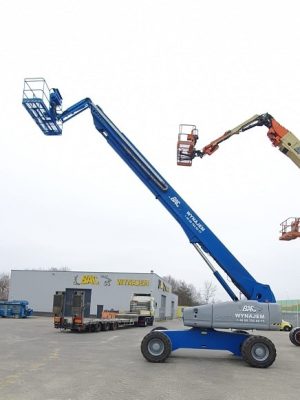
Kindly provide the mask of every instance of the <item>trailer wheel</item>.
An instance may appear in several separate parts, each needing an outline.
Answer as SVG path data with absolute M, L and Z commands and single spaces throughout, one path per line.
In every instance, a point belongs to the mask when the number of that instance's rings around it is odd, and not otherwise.
M 111 323 L 109 328 L 111 329 L 109 330 L 113 330 L 113 331 L 117 329 L 117 324 L 118 323 L 115 322 Z
M 141 343 L 141 351 L 146 360 L 150 362 L 157 363 L 164 362 L 169 356 L 172 350 L 172 346 L 169 337 L 158 331 L 153 331 L 146 335 L 143 339 Z
M 169 330 L 165 327 L 163 327 L 159 326 L 154 328 L 150 331 L 152 332 L 156 331 L 160 331 Z
M 298 346 L 300 346 L 300 327 L 296 327 L 292 329 L 289 334 L 290 341 L 295 345 Z
M 103 328 L 100 330 L 104 331 L 108 331 L 109 329 L 109 324 L 107 323 L 103 323 L 101 328 Z
M 242 357 L 250 366 L 258 368 L 266 368 L 273 364 L 275 360 L 276 356 L 276 349 L 272 341 L 265 337 L 261 336 L 251 336 L 245 340 L 242 345 L 241 351 Z

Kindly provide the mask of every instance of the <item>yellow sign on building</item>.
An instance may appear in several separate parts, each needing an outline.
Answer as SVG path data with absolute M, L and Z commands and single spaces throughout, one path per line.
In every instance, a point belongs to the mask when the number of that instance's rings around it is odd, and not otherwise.
M 168 286 L 161 280 L 159 280 L 158 283 L 158 289 L 159 289 L 165 292 L 170 292 L 170 290 Z
M 82 275 L 79 279 L 77 274 L 74 278 L 74 285 L 99 285 L 100 283 L 98 277 L 95 275 Z
M 117 279 L 117 284 L 121 286 L 148 286 L 150 285 L 150 281 L 149 280 L 145 280 L 129 279 Z

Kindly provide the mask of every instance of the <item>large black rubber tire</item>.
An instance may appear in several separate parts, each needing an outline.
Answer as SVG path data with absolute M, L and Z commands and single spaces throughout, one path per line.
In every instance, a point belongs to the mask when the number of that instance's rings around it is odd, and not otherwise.
M 158 331 L 153 331 L 146 335 L 143 339 L 141 343 L 141 351 L 146 360 L 150 362 L 156 363 L 160 363 L 166 361 L 170 354 L 172 350 L 172 346 L 169 337 Z
M 109 325 L 110 330 L 114 330 L 113 331 L 117 329 L 118 327 L 117 322 L 114 322 Z
M 105 322 L 106 323 L 102 323 L 101 330 L 104 331 L 108 331 L 109 329 L 109 324 Z
M 296 327 L 292 329 L 289 334 L 290 341 L 295 345 L 298 346 L 300 346 L 300 327 Z
M 261 336 L 252 336 L 252 335 L 244 341 L 241 349 L 242 357 L 250 366 L 258 368 L 266 368 L 272 365 L 276 358 L 276 349 L 272 341 L 265 337 Z
M 158 331 L 168 330 L 168 329 L 164 327 L 158 326 L 159 327 L 154 327 L 151 331 L 151 332 Z
M 292 328 L 289 326 L 285 326 L 283 329 L 283 331 L 287 331 L 285 332 L 291 331 Z

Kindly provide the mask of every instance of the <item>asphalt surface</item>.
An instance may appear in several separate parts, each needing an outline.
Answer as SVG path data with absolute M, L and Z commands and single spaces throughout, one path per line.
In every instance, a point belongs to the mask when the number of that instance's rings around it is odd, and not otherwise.
M 277 357 L 273 365 L 266 369 L 258 369 L 250 367 L 242 360 L 226 352 L 207 350 L 176 350 L 165 363 L 155 364 L 147 362 L 140 353 L 140 341 L 152 328 L 131 328 L 114 331 L 76 334 L 53 329 L 52 318 L 33 317 L 24 320 L 12 319 L 0 319 L 1 356 L 0 361 L 0 400 L 75 400 L 80 399 L 129 400 L 197 400 L 201 399 L 206 400 L 261 400 L 300 400 L 300 348 L 290 343 L 287 332 L 264 332 L 275 344 L 277 351 Z M 170 329 L 183 329 L 182 322 L 177 320 L 162 323 Z

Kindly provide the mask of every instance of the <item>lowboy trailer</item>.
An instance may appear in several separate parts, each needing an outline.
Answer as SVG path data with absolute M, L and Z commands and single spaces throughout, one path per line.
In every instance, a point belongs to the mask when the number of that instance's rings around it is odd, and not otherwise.
M 89 305 L 86 304 L 84 291 L 79 290 L 74 292 L 72 300 L 71 315 L 66 317 L 66 297 L 64 291 L 57 291 L 54 296 L 53 303 L 54 327 L 63 330 L 69 330 L 73 332 L 94 332 L 114 330 L 126 327 L 141 326 L 153 325 L 153 317 L 145 316 L 133 313 L 118 314 L 113 318 L 95 318 L 85 317 L 85 313 L 89 315 Z M 88 308 L 88 312 L 84 312 L 87 310 Z
M 115 318 L 116 319 L 88 318 L 82 319 L 78 317 L 67 318 L 63 318 L 55 316 L 54 319 L 54 327 L 58 329 L 65 330 L 69 330 L 72 332 L 98 332 L 103 331 L 114 330 L 126 327 L 135 326 L 135 320 L 131 319 Z

